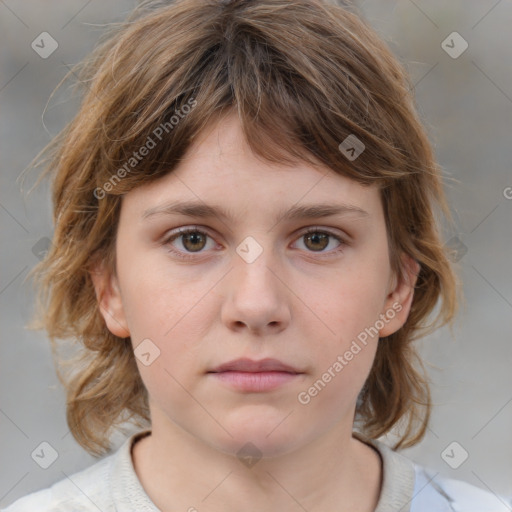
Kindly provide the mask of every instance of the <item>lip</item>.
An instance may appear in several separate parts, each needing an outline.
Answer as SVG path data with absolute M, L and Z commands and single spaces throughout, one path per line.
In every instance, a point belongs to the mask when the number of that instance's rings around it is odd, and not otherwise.
M 223 364 L 219 366 L 214 370 L 207 372 L 216 380 L 232 389 L 244 392 L 262 392 L 274 390 L 296 379 L 304 373 L 301 371 L 276 359 L 269 358 L 258 361 L 244 358 L 231 361 Z
M 209 372 L 219 373 L 228 371 L 245 372 L 284 372 L 292 374 L 303 373 L 299 370 L 276 359 L 268 358 L 256 361 L 246 358 L 240 358 L 220 365 Z

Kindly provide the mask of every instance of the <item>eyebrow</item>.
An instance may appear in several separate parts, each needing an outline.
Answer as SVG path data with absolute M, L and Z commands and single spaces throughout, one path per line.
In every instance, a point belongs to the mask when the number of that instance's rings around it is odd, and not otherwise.
M 194 201 L 189 201 L 181 202 L 177 201 L 164 204 L 145 210 L 142 215 L 142 219 L 146 219 L 158 215 L 183 215 L 198 218 L 215 218 L 227 221 L 232 221 L 232 216 L 220 206 L 209 205 L 205 203 Z M 368 212 L 357 206 L 348 204 L 329 204 L 322 204 L 297 205 L 277 215 L 276 222 L 287 220 L 313 219 L 333 216 L 354 214 L 358 216 L 365 217 L 369 216 Z

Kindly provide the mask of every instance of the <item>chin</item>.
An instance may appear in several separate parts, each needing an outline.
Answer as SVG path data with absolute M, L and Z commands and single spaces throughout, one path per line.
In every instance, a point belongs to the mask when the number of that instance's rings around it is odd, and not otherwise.
M 292 451 L 302 444 L 301 439 L 304 432 L 298 427 L 295 429 L 290 429 L 291 425 L 284 425 L 288 420 L 283 420 L 287 415 L 283 415 L 276 421 L 272 414 L 272 420 L 269 418 L 252 418 L 247 421 L 241 421 L 237 423 L 224 423 L 226 429 L 233 436 L 224 435 L 222 439 L 218 439 L 212 443 L 219 450 L 227 454 L 233 455 L 238 457 L 247 452 L 251 454 L 263 457 L 273 457 L 286 454 Z M 303 443 L 307 443 L 304 439 Z

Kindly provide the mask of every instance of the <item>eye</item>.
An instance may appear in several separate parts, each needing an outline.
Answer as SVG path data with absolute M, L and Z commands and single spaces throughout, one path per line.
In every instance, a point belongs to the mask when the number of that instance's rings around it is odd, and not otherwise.
M 189 228 L 179 228 L 178 231 L 173 233 L 163 241 L 164 246 L 168 244 L 170 252 L 184 259 L 189 259 L 194 257 L 187 255 L 187 252 L 194 253 L 199 253 L 206 245 L 207 238 L 211 238 L 208 233 L 195 227 L 191 227 Z M 176 250 L 171 243 L 176 240 L 179 240 L 182 246 L 186 250 Z
M 305 240 L 305 246 L 313 252 L 326 253 L 329 255 L 336 254 L 342 251 L 345 245 L 346 245 L 343 239 L 338 235 L 332 232 L 316 227 L 313 227 L 302 233 L 298 240 Z M 338 246 L 330 251 L 323 250 L 330 245 L 331 238 L 338 242 Z
M 162 241 L 163 245 L 168 246 L 170 252 L 182 259 L 190 259 L 194 258 L 194 253 L 200 254 L 207 245 L 208 238 L 213 239 L 207 232 L 194 226 L 186 228 L 180 228 L 172 233 Z M 307 252 L 324 253 L 328 256 L 337 254 L 343 250 L 346 244 L 340 236 L 332 232 L 316 227 L 311 227 L 299 236 L 299 240 L 304 240 Z M 329 244 L 332 238 L 340 244 L 330 252 L 324 250 Z M 178 240 L 183 249 L 178 248 L 172 243 Z

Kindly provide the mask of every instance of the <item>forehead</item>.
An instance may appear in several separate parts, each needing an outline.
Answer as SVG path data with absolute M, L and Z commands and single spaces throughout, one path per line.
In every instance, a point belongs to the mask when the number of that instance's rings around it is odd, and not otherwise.
M 212 213 L 212 207 L 226 219 L 244 214 L 259 212 L 263 214 L 270 211 L 284 213 L 283 207 L 294 207 L 294 213 L 298 215 L 300 206 L 328 206 L 331 210 L 338 207 L 348 213 L 357 214 L 378 215 L 380 208 L 380 195 L 376 186 L 364 186 L 354 180 L 342 175 L 319 163 L 315 165 L 302 161 L 297 161 L 292 165 L 277 164 L 266 161 L 254 154 L 246 142 L 236 113 L 232 113 L 203 130 L 193 142 L 180 162 L 171 172 L 154 182 L 134 189 L 127 194 L 126 202 L 137 209 L 142 217 L 151 215 L 166 205 L 185 202 L 203 204 L 204 217 Z M 201 209 L 195 208 L 196 213 Z

